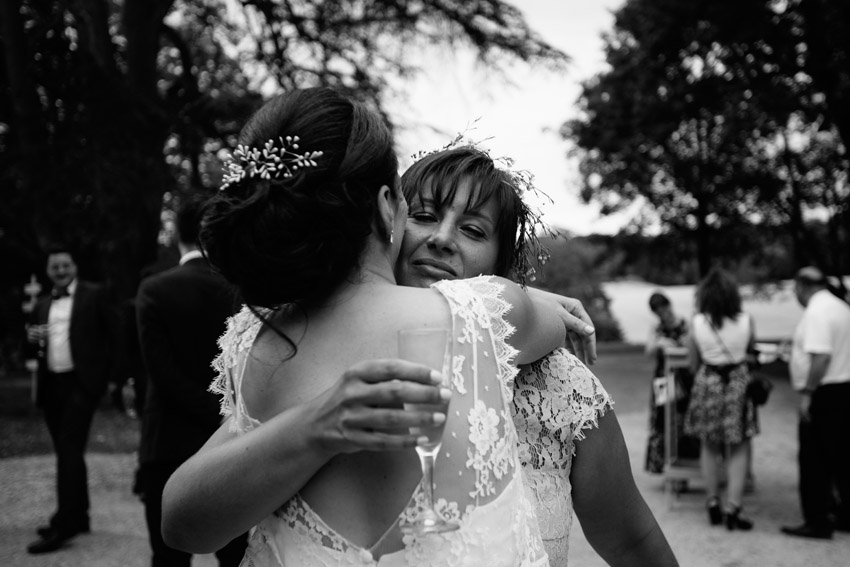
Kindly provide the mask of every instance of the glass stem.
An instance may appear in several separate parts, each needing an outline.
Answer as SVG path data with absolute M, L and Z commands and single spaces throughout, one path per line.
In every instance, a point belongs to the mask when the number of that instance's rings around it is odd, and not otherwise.
M 434 483 L 433 474 L 435 459 L 437 451 L 421 451 L 419 456 L 423 475 L 423 481 L 425 493 L 425 499 L 429 510 L 434 511 Z

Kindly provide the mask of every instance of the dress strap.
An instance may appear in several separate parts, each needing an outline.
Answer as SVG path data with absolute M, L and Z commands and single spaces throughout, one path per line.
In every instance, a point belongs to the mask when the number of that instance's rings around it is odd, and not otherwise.
M 247 354 L 263 325 L 263 321 L 247 306 L 243 306 L 239 312 L 228 319 L 225 332 L 218 340 L 220 352 L 212 362 L 212 366 L 218 375 L 207 389 L 212 393 L 221 396 L 221 415 L 230 419 L 231 432 L 244 432 L 255 427 L 258 422 L 249 416 L 241 395 L 239 395 L 243 373 L 246 365 Z M 259 312 L 265 315 L 266 311 Z

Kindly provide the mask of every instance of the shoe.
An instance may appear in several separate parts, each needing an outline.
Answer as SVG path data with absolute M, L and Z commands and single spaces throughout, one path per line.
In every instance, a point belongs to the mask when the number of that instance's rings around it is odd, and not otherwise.
M 82 523 L 76 527 L 72 531 L 72 536 L 80 533 L 90 533 L 90 524 L 88 518 Z M 37 535 L 43 538 L 47 536 L 51 532 L 54 530 L 53 526 L 47 525 L 39 526 L 36 530 Z
M 30 544 L 27 548 L 28 553 L 33 554 L 40 554 L 52 552 L 61 548 L 68 539 L 72 538 L 76 534 L 65 534 L 51 529 L 47 534 L 37 541 Z
M 809 525 L 804 523 L 804 524 L 797 526 L 784 526 L 781 528 L 781 532 L 787 535 L 816 539 L 832 539 L 833 535 L 832 530 L 828 528 L 821 528 Z
M 736 530 L 747 531 L 752 529 L 754 525 L 753 521 L 745 516 L 741 515 L 741 506 L 735 506 L 725 514 L 725 520 L 726 526 L 729 531 Z
M 850 532 L 850 517 L 839 516 L 832 518 L 831 526 L 834 531 L 845 532 Z
M 708 500 L 706 505 L 708 513 L 709 519 L 711 525 L 720 525 L 723 520 L 723 515 L 721 510 L 719 498 L 713 497 Z

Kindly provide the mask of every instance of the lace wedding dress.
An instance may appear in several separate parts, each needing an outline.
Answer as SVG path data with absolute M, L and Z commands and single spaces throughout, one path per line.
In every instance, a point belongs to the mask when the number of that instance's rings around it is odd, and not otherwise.
M 516 380 L 512 408 L 513 419 L 518 432 L 520 457 L 527 484 L 533 496 L 542 537 L 552 567 L 566 567 L 572 516 L 571 484 L 569 478 L 576 442 L 584 437 L 583 430 L 596 425 L 598 419 L 613 403 L 597 378 L 572 354 L 562 348 L 554 351 L 539 361 L 521 368 Z
M 423 536 L 401 535 L 400 525 L 419 516 L 423 508 L 423 495 L 420 484 L 399 516 L 376 543 L 369 548 L 356 545 L 323 520 L 299 493 L 251 530 L 248 549 L 241 567 L 364 566 L 398 567 L 407 566 L 466 566 L 543 567 L 549 564 L 522 476 L 517 437 L 510 410 L 516 368 L 508 362 L 517 352 L 504 340 L 514 331 L 503 316 L 511 307 L 501 297 L 502 286 L 488 277 L 444 282 L 432 285 L 448 302 L 452 315 L 451 367 L 443 370 L 451 376 L 452 397 L 441 450 L 435 468 L 437 510 L 461 525 L 458 531 Z M 221 353 L 214 363 L 220 376 L 210 389 L 223 396 L 222 409 L 236 432 L 242 435 L 261 424 L 249 415 L 240 392 L 246 361 L 262 324 L 246 307 L 229 321 L 227 330 L 220 340 Z M 393 551 L 386 541 L 402 541 Z

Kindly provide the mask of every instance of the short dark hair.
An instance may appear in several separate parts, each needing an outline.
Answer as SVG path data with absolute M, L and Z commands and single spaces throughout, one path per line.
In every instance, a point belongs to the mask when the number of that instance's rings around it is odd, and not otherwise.
M 496 201 L 498 211 L 496 224 L 498 251 L 493 275 L 515 278 L 524 274 L 514 274 L 522 255 L 527 253 L 526 228 L 531 221 L 527 207 L 518 194 L 518 190 L 510 174 L 496 167 L 492 158 L 485 152 L 473 147 L 466 146 L 432 153 L 422 158 L 409 167 L 401 177 L 402 190 L 408 202 L 421 198 L 424 187 L 431 187 L 435 207 L 440 208 L 447 206 L 453 201 L 460 185 L 466 181 L 472 181 L 471 189 L 466 208 L 472 210 L 479 209 L 492 199 Z
M 658 309 L 666 306 L 670 306 L 671 302 L 668 297 L 664 294 L 660 292 L 653 292 L 649 299 L 649 306 L 652 312 L 656 313 Z
M 177 208 L 175 218 L 175 226 L 178 240 L 184 244 L 198 244 L 198 240 L 204 205 L 207 199 L 206 197 L 198 194 L 193 194 L 182 197 Z
M 51 256 L 57 254 L 67 254 L 76 262 L 75 254 L 71 247 L 67 243 L 61 242 L 53 242 L 46 247 L 44 257 L 45 261 Z
M 696 296 L 697 311 L 706 315 L 714 326 L 719 329 L 723 324 L 724 319 L 735 319 L 742 311 L 742 302 L 737 283 L 730 273 L 718 267 L 713 267 L 697 287 Z

